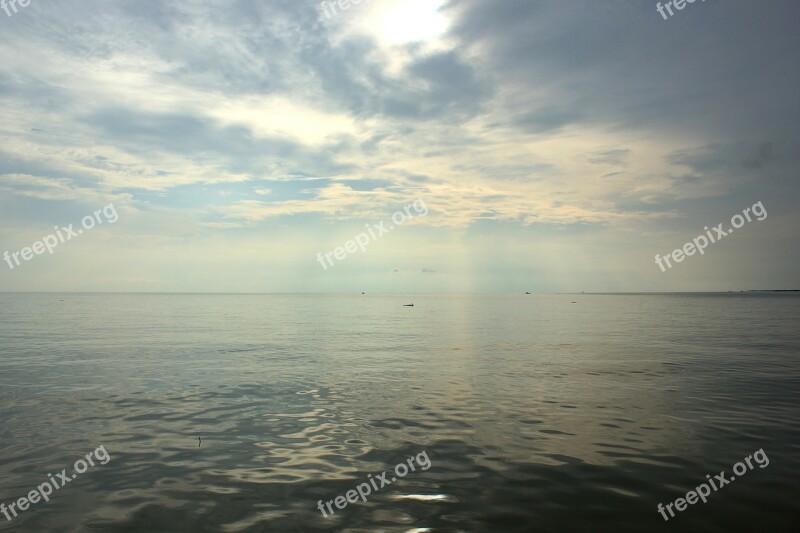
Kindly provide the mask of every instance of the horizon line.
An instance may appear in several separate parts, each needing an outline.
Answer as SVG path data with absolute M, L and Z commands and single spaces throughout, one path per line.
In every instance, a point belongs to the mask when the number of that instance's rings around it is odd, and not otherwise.
M 747 289 L 743 290 L 711 291 L 591 291 L 569 292 L 551 292 L 547 291 L 531 292 L 492 292 L 488 291 L 472 292 L 415 292 L 411 291 L 397 292 L 393 291 L 387 292 L 348 291 L 338 292 L 213 292 L 177 291 L 0 291 L 0 294 L 118 294 L 141 295 L 341 295 L 396 294 L 400 295 L 411 294 L 430 294 L 455 295 L 472 294 L 479 295 L 483 294 L 490 295 L 537 295 L 541 294 L 550 295 L 622 295 L 627 294 L 634 295 L 685 294 L 733 294 L 763 292 L 800 292 L 800 289 Z

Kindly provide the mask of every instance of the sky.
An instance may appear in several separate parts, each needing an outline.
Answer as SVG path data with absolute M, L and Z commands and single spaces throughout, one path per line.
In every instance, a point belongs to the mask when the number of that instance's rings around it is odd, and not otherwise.
M 135 0 L 32 0 L 26 7 L 4 1 L 0 16 L 0 223 L 0 291 L 229 292 L 565 292 L 714 291 L 799 288 L 800 71 L 800 3 L 795 0 L 699 0 L 662 17 L 652 0 L 379 0 L 322 4 L 315 0 Z M 749 208 L 750 221 L 702 250 L 683 246 L 719 226 L 727 234 L 733 217 Z M 672 258 L 660 268 L 655 255 Z

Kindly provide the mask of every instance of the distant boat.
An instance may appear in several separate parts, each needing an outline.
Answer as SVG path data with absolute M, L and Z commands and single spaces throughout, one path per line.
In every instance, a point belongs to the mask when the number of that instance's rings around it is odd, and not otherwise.
M 527 295 L 528 295 L 532 294 L 529 292 L 524 293 Z
M 412 304 L 404 304 L 403 306 L 409 307 L 413 307 L 414 306 L 413 302 Z

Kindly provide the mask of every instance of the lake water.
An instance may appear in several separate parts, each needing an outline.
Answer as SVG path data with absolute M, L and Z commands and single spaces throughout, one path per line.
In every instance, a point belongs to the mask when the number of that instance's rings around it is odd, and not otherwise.
M 176 295 L 0 294 L 0 502 L 9 505 L 102 445 L 111 459 L 88 470 L 9 521 L 0 513 L 0 531 L 212 532 L 299 531 L 797 531 L 800 524 L 800 295 L 785 292 L 672 295 Z M 658 510 L 707 480 L 762 448 L 770 464 L 755 468 L 665 522 Z M 417 470 L 325 518 L 317 507 L 385 471 L 425 451 L 430 468 Z

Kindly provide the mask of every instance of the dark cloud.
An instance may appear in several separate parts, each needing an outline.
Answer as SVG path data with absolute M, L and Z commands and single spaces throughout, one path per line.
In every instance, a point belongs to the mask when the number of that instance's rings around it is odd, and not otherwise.
M 570 124 L 578 123 L 584 118 L 583 114 L 577 111 L 568 109 L 561 109 L 544 107 L 523 114 L 513 120 L 514 124 L 531 133 L 550 133 Z
M 736 174 L 749 173 L 753 169 L 760 169 L 775 159 L 774 150 L 771 142 L 756 143 L 713 144 L 695 148 L 678 150 L 666 156 L 666 161 L 673 165 L 690 167 L 693 171 L 700 173 L 721 173 Z
M 487 2 L 480 0 L 451 1 L 450 10 L 459 15 L 455 32 L 463 48 L 482 50 L 488 61 L 483 65 L 492 79 L 508 81 L 538 96 L 534 99 L 507 97 L 508 113 L 521 117 L 517 123 L 527 131 L 547 131 L 579 120 L 632 129 L 661 129 L 675 132 L 719 135 L 719 139 L 750 139 L 770 133 L 789 136 L 798 142 L 796 123 L 800 116 L 800 106 L 791 95 L 800 83 L 800 71 L 794 61 L 800 49 L 794 26 L 800 15 L 800 3 L 788 0 L 764 2 L 710 2 L 685 10 L 672 20 L 664 21 L 656 13 L 653 2 L 608 1 L 514 0 Z

